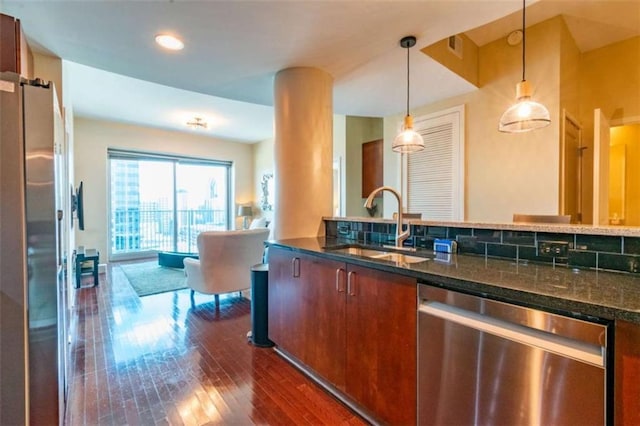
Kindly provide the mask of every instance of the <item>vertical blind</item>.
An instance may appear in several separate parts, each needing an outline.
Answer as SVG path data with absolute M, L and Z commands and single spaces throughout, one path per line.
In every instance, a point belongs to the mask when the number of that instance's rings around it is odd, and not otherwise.
M 463 172 L 464 168 L 462 138 L 463 132 L 460 131 L 460 111 L 450 113 L 432 118 L 421 118 L 414 129 L 423 137 L 425 144 L 425 150 L 407 155 L 407 204 L 408 212 L 422 214 L 422 218 L 426 220 L 462 220 L 464 211 L 463 204 Z

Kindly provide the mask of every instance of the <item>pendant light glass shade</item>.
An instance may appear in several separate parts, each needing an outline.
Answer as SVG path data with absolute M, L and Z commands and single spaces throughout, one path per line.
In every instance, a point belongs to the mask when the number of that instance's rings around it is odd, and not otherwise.
M 409 112 L 409 49 L 416 44 L 416 38 L 413 36 L 406 36 L 401 39 L 400 43 L 401 47 L 407 49 L 407 109 L 404 121 L 403 131 L 396 136 L 392 144 L 392 149 L 394 152 L 405 153 L 410 153 L 420 151 L 424 149 L 424 141 L 420 134 L 419 134 L 413 130 L 413 120 Z
M 424 149 L 424 141 L 420 134 L 419 134 L 413 130 L 413 121 L 412 116 L 408 115 L 405 117 L 403 131 L 396 136 L 392 144 L 392 149 L 394 152 L 407 153 L 417 152 Z
M 545 106 L 535 101 L 531 100 L 531 87 L 527 81 L 521 81 L 517 86 L 517 102 L 505 111 L 500 119 L 499 128 L 499 132 L 518 133 L 525 132 L 547 126 L 551 123 L 549 112 Z
M 551 123 L 549 112 L 545 106 L 531 99 L 532 91 L 531 85 L 525 80 L 526 40 L 526 13 L 525 0 L 523 0 L 522 25 L 522 81 L 516 85 L 516 98 L 517 102 L 505 111 L 501 117 L 499 124 L 499 131 L 510 133 L 519 133 L 529 131 L 547 126 Z

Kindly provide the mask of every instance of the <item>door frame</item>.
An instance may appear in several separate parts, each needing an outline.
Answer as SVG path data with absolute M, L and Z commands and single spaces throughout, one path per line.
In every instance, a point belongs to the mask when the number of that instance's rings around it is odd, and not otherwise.
M 565 207 L 567 186 L 565 178 L 566 164 L 566 120 L 570 121 L 578 130 L 578 148 L 582 151 L 578 163 L 577 201 L 579 210 L 577 219 L 578 223 L 582 222 L 584 210 L 582 193 L 584 173 L 583 169 L 584 163 L 582 160 L 582 152 L 587 148 L 583 144 L 583 127 L 579 120 L 564 108 L 562 109 L 561 132 L 560 161 L 560 173 L 559 210 L 561 215 L 567 214 Z

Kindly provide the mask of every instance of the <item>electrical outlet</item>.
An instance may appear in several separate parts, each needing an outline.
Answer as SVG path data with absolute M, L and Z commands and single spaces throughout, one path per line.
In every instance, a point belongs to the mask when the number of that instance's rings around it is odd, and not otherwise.
M 551 257 L 566 258 L 568 255 L 569 243 L 562 241 L 538 241 L 538 256 L 545 257 Z

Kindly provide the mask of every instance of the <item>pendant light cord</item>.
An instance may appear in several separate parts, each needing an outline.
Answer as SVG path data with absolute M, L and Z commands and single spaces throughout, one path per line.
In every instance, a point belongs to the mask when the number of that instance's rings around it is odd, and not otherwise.
M 406 114 L 408 117 L 409 113 L 409 92 L 410 92 L 409 88 L 410 76 L 409 72 L 410 68 L 409 57 L 409 53 L 410 47 L 407 47 L 407 99 Z
M 526 11 L 525 0 L 523 0 L 522 24 L 522 37 L 523 35 L 522 42 L 522 81 L 525 81 L 525 67 L 526 45 L 526 36 L 525 17 Z

